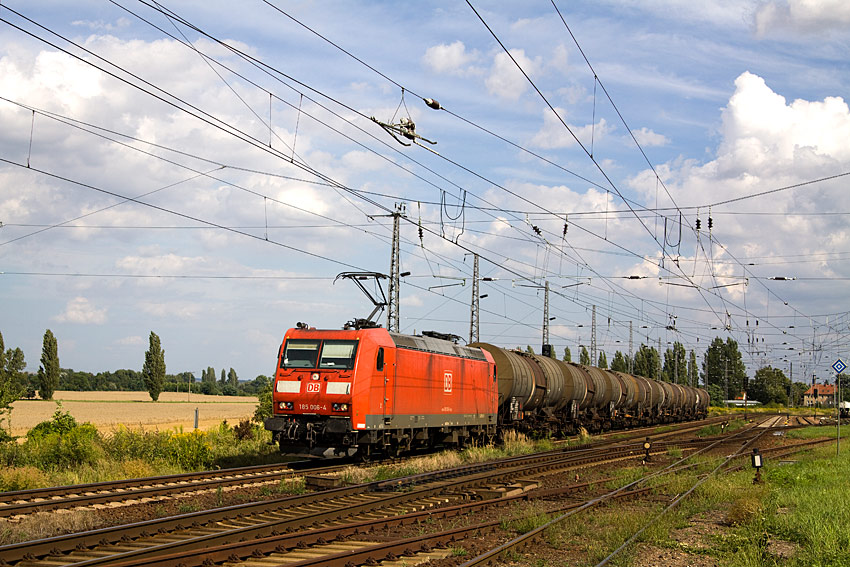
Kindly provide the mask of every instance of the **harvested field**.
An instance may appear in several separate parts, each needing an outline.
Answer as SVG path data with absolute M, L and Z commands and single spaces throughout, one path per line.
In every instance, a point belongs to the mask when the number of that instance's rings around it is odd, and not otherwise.
M 192 393 L 187 400 L 187 393 L 163 392 L 157 402 L 152 402 L 147 392 L 99 392 L 56 391 L 53 401 L 35 400 L 20 400 L 14 403 L 11 418 L 12 435 L 21 436 L 37 424 L 50 418 L 58 407 L 55 402 L 61 402 L 63 411 L 67 411 L 79 422 L 90 422 L 106 434 L 122 425 L 131 429 L 168 430 L 179 428 L 190 431 L 194 426 L 195 407 L 199 410 L 199 429 L 207 429 L 218 426 L 224 420 L 234 424 L 253 415 L 258 402 L 257 397 L 223 396 L 211 396 Z

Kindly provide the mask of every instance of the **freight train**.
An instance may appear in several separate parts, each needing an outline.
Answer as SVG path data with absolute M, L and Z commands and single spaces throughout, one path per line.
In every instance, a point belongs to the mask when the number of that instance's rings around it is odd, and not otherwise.
M 264 422 L 284 454 L 327 458 L 349 456 L 370 460 L 435 447 L 461 447 L 474 443 L 488 444 L 509 428 L 534 436 L 561 436 L 575 433 L 581 428 L 598 431 L 704 418 L 710 398 L 705 390 L 562 361 L 482 343 L 462 346 L 435 332 L 407 336 L 378 327 L 319 330 L 300 323 L 287 331 L 279 350 L 273 390 L 273 416 Z

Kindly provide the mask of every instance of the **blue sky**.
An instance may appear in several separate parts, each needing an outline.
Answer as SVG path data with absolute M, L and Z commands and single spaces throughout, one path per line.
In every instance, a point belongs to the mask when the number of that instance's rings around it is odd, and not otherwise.
M 592 306 L 597 310 L 597 346 L 609 356 L 628 349 L 630 320 L 636 345 L 681 342 L 699 357 L 714 336 L 735 338 L 751 373 L 766 364 L 824 378 L 834 358 L 847 355 L 848 191 L 850 116 L 846 102 L 850 8 L 836 1 L 703 2 L 555 2 L 578 43 L 577 47 L 551 2 L 422 3 L 392 2 L 219 2 L 158 3 L 184 24 L 137 1 L 107 2 L 3 2 L 0 12 L 0 273 L 0 328 L 7 346 L 24 348 L 30 371 L 36 371 L 45 328 L 57 334 L 62 366 L 91 371 L 141 367 L 151 330 L 161 336 L 169 372 L 233 367 L 243 379 L 270 373 L 281 336 L 298 321 L 332 329 L 372 308 L 352 285 L 332 279 L 348 269 L 389 272 L 391 224 L 384 214 L 404 202 L 408 220 L 402 223 L 401 266 L 409 275 L 401 287 L 401 331 L 439 330 L 468 337 L 472 251 L 481 256 L 482 292 L 481 339 L 506 346 L 540 345 L 544 280 L 550 282 L 551 341 L 558 353 L 589 343 Z M 387 123 L 409 118 L 434 145 L 402 147 L 371 118 Z M 445 110 L 428 109 L 421 97 L 437 99 Z

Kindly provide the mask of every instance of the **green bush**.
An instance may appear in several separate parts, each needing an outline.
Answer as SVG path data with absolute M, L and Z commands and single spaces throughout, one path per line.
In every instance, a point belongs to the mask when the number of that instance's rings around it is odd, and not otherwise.
M 52 434 L 64 434 L 69 432 L 74 429 L 78 425 L 74 417 L 70 415 L 67 411 L 63 412 L 60 403 L 57 403 L 57 408 L 51 420 L 45 421 L 38 424 L 27 433 L 27 440 L 39 439 Z
M 84 423 L 62 433 L 41 431 L 38 435 L 28 438 L 23 447 L 24 457 L 26 463 L 44 470 L 62 469 L 79 466 L 85 464 L 94 465 L 103 454 L 102 450 L 99 444 L 100 436 L 96 428 L 91 423 Z
M 136 459 L 151 463 L 159 462 L 189 470 L 196 470 L 200 468 L 208 468 L 213 462 L 214 456 L 210 446 L 206 440 L 207 434 L 197 431 L 189 433 L 176 432 L 155 432 L 133 431 L 122 428 L 113 433 L 111 437 L 104 439 L 102 443 L 107 456 L 113 459 Z
M 21 467 L 5 468 L 0 471 L 0 492 L 24 490 L 45 487 L 50 485 L 50 484 L 44 472 L 32 466 Z

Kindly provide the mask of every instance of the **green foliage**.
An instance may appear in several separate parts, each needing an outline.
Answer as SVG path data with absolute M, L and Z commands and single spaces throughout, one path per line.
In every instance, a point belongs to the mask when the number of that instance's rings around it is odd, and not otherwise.
M 687 372 L 686 352 L 684 347 L 681 342 L 675 341 L 672 349 L 665 350 L 664 358 L 663 371 L 666 380 L 679 384 L 687 384 L 688 377 Z
M 500 525 L 501 529 L 514 531 L 523 534 L 531 531 L 552 521 L 553 516 L 547 513 L 543 504 L 535 501 L 531 503 L 517 506 L 512 512 L 510 519 L 503 520 Z
M 659 375 L 660 363 L 660 356 L 657 350 L 653 347 L 649 347 L 641 343 L 639 350 L 635 353 L 634 364 L 634 374 L 648 378 L 656 379 L 660 379 Z
M 157 401 L 159 396 L 162 391 L 165 380 L 166 367 L 165 363 L 164 352 L 161 348 L 160 339 L 157 334 L 151 331 L 149 339 L 149 348 L 145 355 L 145 360 L 142 371 L 142 374 L 145 385 L 153 401 Z
M 721 540 L 721 553 L 734 552 L 733 565 L 768 565 L 777 564 L 775 556 L 771 555 L 768 542 L 781 540 L 794 547 L 794 557 L 785 564 L 796 567 L 847 565 L 847 551 L 850 547 L 850 508 L 847 504 L 846 472 L 850 466 L 850 453 L 846 450 L 836 457 L 834 447 L 815 450 L 806 455 L 801 455 L 797 463 L 773 467 L 769 461 L 763 472 L 766 487 L 759 502 L 738 502 L 733 506 L 736 529 Z M 743 480 L 747 482 L 752 476 L 748 474 Z
M 51 486 L 48 477 L 44 472 L 32 466 L 10 468 L 6 467 L 0 469 L 0 492 L 26 490 Z
M 591 363 L 590 356 L 585 346 L 581 346 L 580 357 L 580 364 L 589 366 Z
M 259 403 L 251 420 L 262 425 L 264 421 L 273 416 L 273 391 L 272 384 L 270 381 L 258 394 Z
M 709 384 L 705 388 L 709 395 L 710 400 L 710 404 L 715 405 L 722 405 L 725 399 L 723 389 L 719 385 L 715 384 Z
M 615 353 L 611 363 L 611 370 L 621 372 L 628 372 L 628 363 L 623 353 L 618 350 Z
M 97 443 L 99 436 L 97 429 L 90 423 L 79 424 L 68 412 L 63 412 L 60 405 L 55 412 L 52 419 L 39 424 L 29 431 L 21 452 L 22 464 L 34 466 L 42 470 L 61 469 L 95 463 L 102 453 Z
M 61 403 L 57 402 L 57 408 L 51 420 L 42 422 L 38 424 L 27 433 L 27 439 L 38 439 L 46 436 L 55 434 L 60 435 L 66 434 L 78 426 L 77 420 L 66 411 L 63 412 Z
M 43 342 L 43 347 L 40 366 L 37 374 L 38 378 L 39 394 L 41 398 L 47 400 L 52 399 L 54 393 L 59 383 L 59 377 L 60 371 L 57 341 L 51 330 L 47 329 L 44 335 Z
M 598 358 L 597 366 L 598 368 L 607 369 L 608 367 L 607 358 L 604 352 L 605 351 L 600 351 Z
M 11 436 L 3 427 L 3 422 L 10 419 L 12 408 L 11 404 L 24 395 L 24 389 L 22 376 L 25 365 L 23 353 L 20 348 L 5 350 L 2 334 L 0 334 L 0 443 L 12 440 Z
M 708 385 L 719 385 L 723 392 L 723 399 L 732 399 L 743 390 L 746 379 L 746 370 L 737 342 L 730 338 L 724 342 L 721 338 L 716 337 L 706 351 L 704 357 L 702 369 L 703 382 Z
M 563 361 L 567 362 L 571 362 L 572 361 L 571 354 L 569 347 L 565 347 L 563 359 Z
M 748 388 L 748 394 L 750 398 L 765 404 L 773 403 L 783 405 L 787 405 L 788 401 L 788 390 L 791 383 L 781 369 L 777 369 L 767 366 L 757 370 L 753 379 Z

